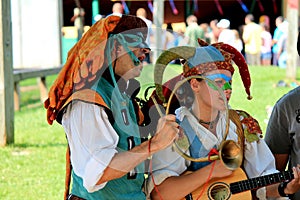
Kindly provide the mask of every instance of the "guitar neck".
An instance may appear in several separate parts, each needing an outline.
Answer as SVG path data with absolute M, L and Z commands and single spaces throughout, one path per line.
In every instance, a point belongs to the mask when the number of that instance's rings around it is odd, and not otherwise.
M 230 190 L 232 194 L 234 194 L 246 191 L 255 189 L 269 185 L 293 179 L 293 173 L 290 169 L 290 171 L 286 171 L 272 174 L 254 178 L 249 179 L 232 183 L 230 183 Z

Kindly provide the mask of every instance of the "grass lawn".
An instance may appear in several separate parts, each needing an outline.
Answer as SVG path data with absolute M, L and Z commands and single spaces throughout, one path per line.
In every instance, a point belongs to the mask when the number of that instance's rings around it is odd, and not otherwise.
M 11 200 L 24 199 L 22 200 L 43 199 L 62 199 L 64 190 L 65 160 L 66 140 L 62 127 L 56 123 L 51 126 L 46 123 L 46 112 L 39 100 L 39 94 L 37 89 L 21 93 L 21 110 L 15 113 L 15 143 L 4 148 L 0 148 L 0 199 Z M 233 94 L 230 104 L 233 108 L 246 110 L 258 120 L 264 132 L 266 128 L 266 124 L 263 119 L 267 119 L 266 106 L 274 104 L 278 98 L 293 88 L 289 87 L 274 87 L 279 80 L 284 80 L 285 74 L 285 70 L 280 69 L 273 67 L 253 67 L 249 68 L 252 76 L 252 92 L 253 100 L 249 101 L 246 98 L 246 94 L 240 80 L 239 74 L 236 70 L 233 80 Z M 144 68 L 143 74 L 139 79 L 142 83 L 142 92 L 147 86 L 152 85 L 153 69 L 150 65 Z M 181 71 L 181 67 L 173 66 L 168 68 L 165 73 L 167 77 L 171 77 L 177 74 Z M 32 79 L 21 82 L 21 86 L 34 85 L 36 80 Z M 55 77 L 53 76 L 47 80 L 49 85 L 51 85 Z M 297 77 L 300 77 L 299 71 Z

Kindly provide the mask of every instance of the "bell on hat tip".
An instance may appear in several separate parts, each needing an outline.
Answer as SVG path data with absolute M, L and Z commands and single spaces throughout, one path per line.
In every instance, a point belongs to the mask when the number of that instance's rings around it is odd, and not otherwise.
M 250 100 L 253 98 L 251 95 L 248 95 L 247 99 Z

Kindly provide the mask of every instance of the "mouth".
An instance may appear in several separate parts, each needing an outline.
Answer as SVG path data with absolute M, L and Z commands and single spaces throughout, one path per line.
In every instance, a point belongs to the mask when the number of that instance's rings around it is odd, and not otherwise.
M 230 95 L 225 94 L 225 99 L 226 97 L 227 103 L 230 99 Z M 219 96 L 219 100 L 224 101 L 224 98 L 221 96 Z
M 143 56 L 139 56 L 138 59 L 141 63 L 145 60 L 146 56 L 142 55 Z
M 226 102 L 224 102 L 224 98 L 220 97 L 219 99 L 220 105 L 224 105 L 223 106 L 228 102 L 229 98 L 226 97 Z

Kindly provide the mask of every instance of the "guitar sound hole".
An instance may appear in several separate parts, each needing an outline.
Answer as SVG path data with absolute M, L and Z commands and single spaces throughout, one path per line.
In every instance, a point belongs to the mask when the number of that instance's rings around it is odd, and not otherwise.
M 210 200 L 228 200 L 230 198 L 231 194 L 229 186 L 225 183 L 221 182 L 215 182 L 215 183 L 211 185 L 208 189 L 208 196 Z

